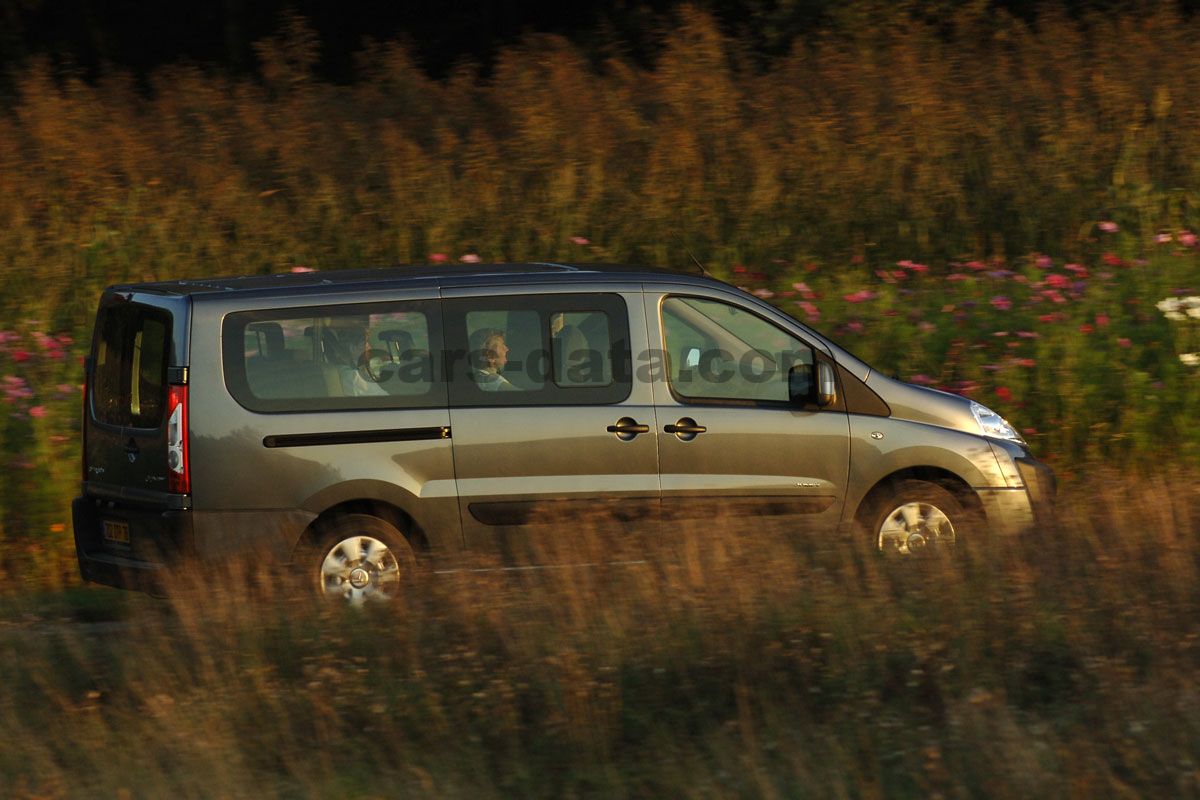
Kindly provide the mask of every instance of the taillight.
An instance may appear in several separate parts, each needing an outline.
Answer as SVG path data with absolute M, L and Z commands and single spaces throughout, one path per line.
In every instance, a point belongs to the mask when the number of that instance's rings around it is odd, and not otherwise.
M 89 407 L 88 402 L 88 393 L 90 377 L 91 360 L 89 356 L 83 360 L 84 371 L 82 388 L 82 405 L 80 438 L 82 443 L 81 452 L 81 480 L 85 482 L 88 480 L 87 455 L 88 439 L 87 427 Z
M 186 494 L 190 493 L 190 479 L 188 449 L 188 412 L 187 407 L 188 389 L 187 385 L 170 385 L 168 396 L 167 458 L 168 464 L 168 492 Z

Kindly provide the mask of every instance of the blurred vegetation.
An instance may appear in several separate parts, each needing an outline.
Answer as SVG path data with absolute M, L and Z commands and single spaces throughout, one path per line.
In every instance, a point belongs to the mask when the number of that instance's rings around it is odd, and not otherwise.
M 257 77 L 236 78 L 185 65 L 164 66 L 145 81 L 112 70 L 93 83 L 35 60 L 13 77 L 14 93 L 0 110 L 0 401 L 8 403 L 0 423 L 0 560 L 55 580 L 72 575 L 68 505 L 78 478 L 79 366 L 99 290 L 112 282 L 460 259 L 619 261 L 689 268 L 689 250 L 714 272 L 759 293 L 839 339 L 886 371 L 974 395 L 1008 415 L 1065 474 L 1103 460 L 1195 463 L 1200 454 L 1200 378 L 1179 356 L 1200 349 L 1196 320 L 1168 321 L 1153 306 L 1164 297 L 1200 294 L 1200 107 L 1192 99 L 1200 78 L 1200 22 L 1168 5 L 1134 12 L 1046 11 L 1030 21 L 980 3 L 944 4 L 936 15 L 864 2 L 845 7 L 821 29 L 767 58 L 751 36 L 726 33 L 709 12 L 681 6 L 647 66 L 619 52 L 598 56 L 554 35 L 533 35 L 501 52 L 488 72 L 461 62 L 442 79 L 431 79 L 399 43 L 376 43 L 359 54 L 358 80 L 339 86 L 316 77 L 321 42 L 298 17 L 257 47 Z
M 975 797 L 1195 797 L 1200 791 L 1200 495 L 1195 471 L 1147 478 L 1135 486 L 1113 470 L 1098 476 L 1092 491 L 1068 496 L 1062 522 L 1024 540 L 976 542 L 962 559 L 888 561 L 845 542 L 799 541 L 756 520 L 717 519 L 638 549 L 643 562 L 625 567 L 429 576 L 393 606 L 356 611 L 322 604 L 257 563 L 213 583 L 187 577 L 170 603 L 117 594 L 106 620 L 96 602 L 49 610 L 38 598 L 9 599 L 0 626 L 0 788 L 8 798 L 125 797 Z M 570 538 L 584 562 L 613 551 L 581 529 Z

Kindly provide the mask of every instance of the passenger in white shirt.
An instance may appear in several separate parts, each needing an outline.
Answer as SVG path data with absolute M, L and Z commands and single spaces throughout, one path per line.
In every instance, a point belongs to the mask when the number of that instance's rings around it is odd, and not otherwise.
M 494 329 L 484 329 L 472 335 L 473 348 L 471 353 L 472 363 L 472 377 L 482 391 L 506 391 L 519 390 L 506 378 L 500 374 L 508 360 L 509 349 L 505 341 L 504 332 Z

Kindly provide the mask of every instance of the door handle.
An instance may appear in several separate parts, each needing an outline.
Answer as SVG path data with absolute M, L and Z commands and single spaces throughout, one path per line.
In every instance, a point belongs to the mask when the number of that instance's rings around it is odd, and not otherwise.
M 624 441 L 630 441 L 640 434 L 647 433 L 651 430 L 647 424 L 640 424 L 630 417 L 622 417 L 615 424 L 607 426 L 607 431 L 616 434 L 618 438 Z
M 689 441 L 695 438 L 698 434 L 706 432 L 707 427 L 697 424 L 695 420 L 689 417 L 680 418 L 676 423 L 664 425 L 664 431 L 668 433 L 674 433 L 681 441 Z

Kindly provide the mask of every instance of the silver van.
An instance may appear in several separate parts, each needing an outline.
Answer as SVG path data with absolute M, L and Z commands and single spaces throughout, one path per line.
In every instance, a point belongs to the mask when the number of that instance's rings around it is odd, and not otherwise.
M 175 565 L 242 556 L 301 569 L 321 592 L 353 602 L 390 595 L 422 555 L 452 558 L 474 548 L 513 554 L 530 541 L 570 537 L 579 520 L 600 518 L 666 535 L 679 520 L 753 514 L 798 532 L 852 530 L 885 554 L 904 556 L 980 535 L 1018 533 L 1035 525 L 1053 499 L 1055 480 L 1010 424 L 978 402 L 887 378 L 813 330 L 749 294 L 709 278 L 638 267 L 549 264 L 396 268 L 111 286 L 100 299 L 86 378 L 82 492 L 72 506 L 81 575 L 97 583 L 154 590 Z

